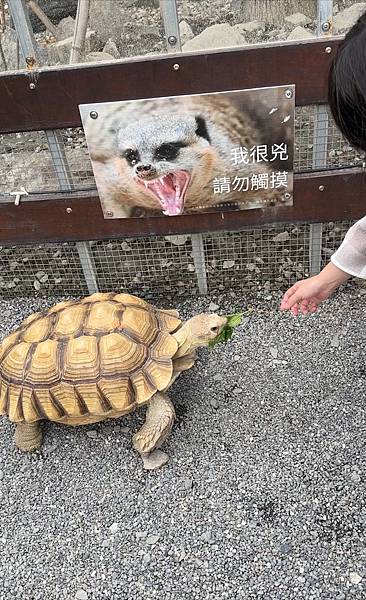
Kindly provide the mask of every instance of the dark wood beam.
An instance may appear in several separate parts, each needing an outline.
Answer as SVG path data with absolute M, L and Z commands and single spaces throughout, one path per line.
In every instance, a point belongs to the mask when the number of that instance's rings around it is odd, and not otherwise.
M 0 201 L 0 244 L 14 244 L 34 242 L 108 239 L 152 235 L 162 235 L 205 232 L 206 231 L 238 230 L 247 227 L 289 222 L 320 222 L 357 219 L 365 214 L 365 187 L 366 179 L 364 170 L 354 168 L 348 169 L 295 175 L 294 190 L 294 206 L 218 213 L 209 213 L 198 215 L 184 215 L 177 217 L 163 217 L 124 219 L 104 219 L 101 211 L 99 199 L 96 192 L 83 192 L 31 195 L 18 206 L 11 202 Z

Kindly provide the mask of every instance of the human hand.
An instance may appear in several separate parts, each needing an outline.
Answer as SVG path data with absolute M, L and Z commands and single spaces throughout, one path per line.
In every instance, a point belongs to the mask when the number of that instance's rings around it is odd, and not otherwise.
M 330 296 L 341 283 L 344 283 L 350 276 L 331 263 L 329 263 L 319 274 L 308 279 L 301 280 L 296 283 L 285 293 L 280 306 L 280 310 L 284 311 L 289 310 L 296 316 L 300 313 L 305 314 L 312 314 L 316 311 L 319 304 Z

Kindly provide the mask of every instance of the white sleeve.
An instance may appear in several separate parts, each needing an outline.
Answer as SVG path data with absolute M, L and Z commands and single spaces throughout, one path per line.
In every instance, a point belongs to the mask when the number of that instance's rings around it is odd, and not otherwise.
M 366 217 L 364 217 L 356 222 L 348 231 L 340 247 L 331 257 L 331 262 L 338 268 L 352 276 L 366 279 Z

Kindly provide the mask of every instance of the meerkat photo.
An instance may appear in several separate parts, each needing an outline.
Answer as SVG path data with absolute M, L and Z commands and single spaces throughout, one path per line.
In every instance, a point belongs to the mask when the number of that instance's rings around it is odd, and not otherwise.
M 294 102 L 284 94 L 284 88 L 267 88 L 263 90 L 255 90 L 117 102 L 79 106 L 103 213 L 106 218 L 119 218 L 160 215 L 175 216 L 183 214 L 230 210 L 239 210 L 292 204 L 292 151 L 294 112 Z

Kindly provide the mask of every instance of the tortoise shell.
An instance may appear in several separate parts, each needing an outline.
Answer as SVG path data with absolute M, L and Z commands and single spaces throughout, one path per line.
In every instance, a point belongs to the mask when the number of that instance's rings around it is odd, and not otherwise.
M 78 301 L 70 301 L 59 303 L 43 314 L 37 313 L 28 317 L 17 330 L 7 337 L 0 346 L 0 414 L 7 414 L 11 421 L 31 423 L 41 419 L 63 422 L 90 422 L 129 412 L 137 406 L 147 402 L 157 390 L 165 390 L 171 379 L 173 370 L 172 359 L 178 348 L 178 343 L 171 333 L 180 327 L 181 322 L 174 311 L 163 311 L 132 295 L 112 293 L 104 294 L 98 293 Z

